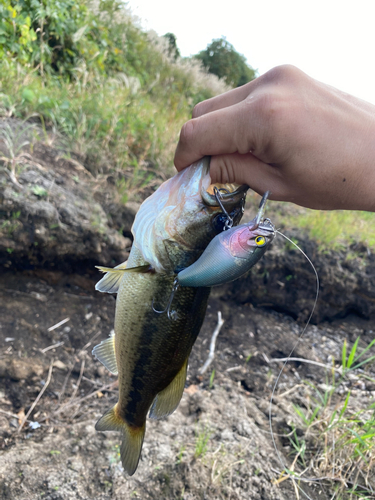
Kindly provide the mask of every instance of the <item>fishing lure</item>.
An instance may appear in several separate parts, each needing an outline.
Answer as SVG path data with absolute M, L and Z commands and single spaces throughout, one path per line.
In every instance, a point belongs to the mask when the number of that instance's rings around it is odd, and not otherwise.
M 215 196 L 223 212 L 220 216 L 225 218 L 223 231 L 214 238 L 197 261 L 178 273 L 174 283 L 168 303 L 164 310 L 158 311 L 153 307 L 154 312 L 161 314 L 167 312 L 169 318 L 173 319 L 171 308 L 176 291 L 180 286 L 197 287 L 210 287 L 227 283 L 236 280 L 252 268 L 264 254 L 275 236 L 275 229 L 269 218 L 262 220 L 267 199 L 269 195 L 269 190 L 265 193 L 260 203 L 258 212 L 255 218 L 248 223 L 233 227 L 233 220 L 226 210 L 221 201 L 221 191 L 215 188 Z
M 227 217 L 228 223 L 226 228 L 211 241 L 199 259 L 190 266 L 179 272 L 177 276 L 177 283 L 182 286 L 199 287 L 209 287 L 223 284 L 236 280 L 252 268 L 264 254 L 275 236 L 275 228 L 268 217 L 262 221 L 265 205 L 269 194 L 268 190 L 261 200 L 258 213 L 252 221 L 235 227 L 231 227 L 231 219 L 222 206 L 222 210 Z M 218 189 L 214 191 L 220 205 L 220 193 Z

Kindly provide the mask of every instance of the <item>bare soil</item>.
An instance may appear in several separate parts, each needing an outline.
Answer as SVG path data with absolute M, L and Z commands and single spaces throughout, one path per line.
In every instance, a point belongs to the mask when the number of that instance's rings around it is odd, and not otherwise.
M 284 436 L 291 430 L 291 421 L 298 425 L 292 403 L 301 401 L 297 385 L 305 378 L 318 385 L 325 382 L 325 369 L 305 363 L 289 362 L 280 378 L 272 410 L 272 423 L 276 447 L 272 443 L 269 422 L 269 405 L 272 390 L 281 365 L 271 360 L 289 355 L 298 338 L 302 326 L 289 316 L 220 299 L 220 289 L 214 289 L 204 325 L 191 356 L 186 390 L 179 408 L 170 418 L 160 421 L 149 421 L 141 460 L 136 474 L 130 479 L 123 474 L 118 452 L 119 439 L 116 433 L 96 433 L 94 425 L 99 416 L 116 401 L 116 380 L 91 355 L 92 346 L 108 336 L 113 326 L 115 302 L 114 296 L 93 292 L 93 277 L 39 270 L 2 274 L 0 278 L 1 322 L 0 381 L 0 421 L 1 443 L 0 482 L 1 498 L 8 499 L 170 499 L 285 499 L 296 496 L 291 481 L 276 483 L 284 466 L 292 463 L 290 441 Z M 293 357 L 314 360 L 329 365 L 332 356 L 339 360 L 343 340 L 353 341 L 360 335 L 364 344 L 374 338 L 370 322 L 353 316 L 340 321 L 311 326 L 294 351 Z M 198 376 L 198 370 L 206 359 L 211 336 L 217 322 L 218 309 L 222 312 L 225 323 L 219 335 L 213 364 L 204 376 Z M 304 484 L 303 489 L 313 498 L 331 498 L 322 485 Z M 359 399 L 367 400 L 375 394 L 375 386 L 369 382 L 367 386 L 351 387 Z M 47 382 L 48 386 L 20 431 L 20 423 Z M 70 320 L 51 331 L 52 326 L 66 318 Z

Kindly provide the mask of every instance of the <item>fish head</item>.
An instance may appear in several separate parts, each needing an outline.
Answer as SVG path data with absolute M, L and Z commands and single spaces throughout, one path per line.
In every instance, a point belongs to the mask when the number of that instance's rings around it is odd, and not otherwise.
M 149 263 L 157 272 L 173 274 L 190 265 L 198 259 L 212 239 L 224 229 L 226 217 L 216 198 L 209 173 L 209 158 L 205 157 L 177 174 L 165 182 L 141 205 L 132 228 L 134 239 L 133 245 L 141 254 L 145 262 Z M 240 186 L 233 184 L 215 185 L 222 193 L 221 197 L 222 205 L 233 220 L 234 225 L 238 224 L 242 217 L 246 194 L 248 186 Z

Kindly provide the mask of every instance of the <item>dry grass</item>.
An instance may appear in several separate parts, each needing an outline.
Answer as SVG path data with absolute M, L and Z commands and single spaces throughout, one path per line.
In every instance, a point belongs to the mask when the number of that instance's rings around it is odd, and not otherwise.
M 282 473 L 279 481 L 289 478 L 303 486 L 303 481 L 319 481 L 330 491 L 333 499 L 351 500 L 358 498 L 365 500 L 375 498 L 375 399 L 370 393 L 367 398 L 359 398 L 357 393 L 365 388 L 367 381 L 373 383 L 374 371 L 373 363 L 375 356 L 367 354 L 375 344 L 375 340 L 358 353 L 358 338 L 349 354 L 345 342 L 343 347 L 341 365 L 338 370 L 333 360 L 332 369 L 325 384 L 315 385 L 306 381 L 299 389 L 298 404 L 294 405 L 296 419 L 292 425 L 292 431 L 289 437 L 292 449 L 293 464 Z M 296 468 L 302 470 L 302 472 L 296 472 Z

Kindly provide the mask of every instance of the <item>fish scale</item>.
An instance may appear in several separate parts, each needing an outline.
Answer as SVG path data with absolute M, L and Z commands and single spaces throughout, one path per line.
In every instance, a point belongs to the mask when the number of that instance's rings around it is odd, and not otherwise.
M 124 334 L 116 335 L 115 351 L 119 368 L 119 383 L 122 388 L 118 401 L 119 412 L 123 418 L 134 425 L 140 426 L 144 421 L 155 396 L 169 385 L 181 369 L 190 353 L 203 322 L 210 288 L 193 288 L 187 287 L 178 291 L 173 302 L 173 308 L 178 317 L 172 321 L 165 315 L 159 315 L 152 310 L 152 302 L 155 297 L 159 297 L 166 302 L 174 279 L 149 273 L 144 275 L 126 275 L 122 281 L 117 298 L 120 307 L 116 307 L 115 332 L 119 331 L 124 323 L 132 326 Z M 142 297 L 142 303 L 136 303 L 135 297 Z M 120 362 L 126 359 L 126 365 Z

